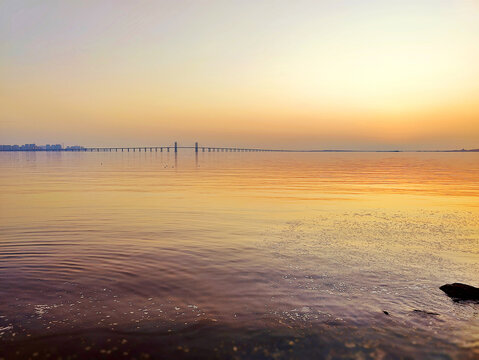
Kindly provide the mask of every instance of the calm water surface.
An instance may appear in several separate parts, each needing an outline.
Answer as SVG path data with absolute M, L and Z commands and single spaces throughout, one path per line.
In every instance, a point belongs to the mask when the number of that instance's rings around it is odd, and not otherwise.
M 183 151 L 175 158 L 174 153 L 0 153 L 0 358 L 299 358 L 444 358 L 473 359 L 479 357 L 479 303 L 455 303 L 437 288 L 447 282 L 465 282 L 479 287 L 479 154 L 429 153 L 198 153 Z

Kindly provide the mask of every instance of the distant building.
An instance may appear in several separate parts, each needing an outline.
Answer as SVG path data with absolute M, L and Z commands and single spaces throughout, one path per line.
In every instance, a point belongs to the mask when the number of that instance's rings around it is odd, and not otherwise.
M 47 151 L 49 151 L 62 150 L 62 146 L 60 144 L 52 145 L 48 144 L 45 146 Z
M 76 146 L 68 146 L 64 149 L 67 150 L 74 150 L 76 151 L 86 149 L 82 146 L 74 145 Z
M 74 146 L 68 147 L 64 149 L 61 144 L 48 144 L 44 145 L 28 144 L 22 145 L 0 145 L 0 151 L 50 151 L 73 150 L 81 150 L 85 148 L 81 146 Z

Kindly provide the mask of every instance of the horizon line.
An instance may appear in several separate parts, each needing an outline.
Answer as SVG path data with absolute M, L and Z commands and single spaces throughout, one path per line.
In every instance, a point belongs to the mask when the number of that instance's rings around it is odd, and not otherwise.
M 467 149 L 423 149 L 425 150 L 413 149 L 408 150 L 400 149 L 363 149 L 365 150 L 357 149 L 284 149 L 247 147 L 227 146 L 209 146 L 201 145 L 197 142 L 191 146 L 179 146 L 177 141 L 173 145 L 155 146 L 93 146 L 71 145 L 55 144 L 37 145 L 34 143 L 19 145 L 10 145 L 0 144 L 0 151 L 6 152 L 25 151 L 94 151 L 128 150 L 132 148 L 133 151 L 150 150 L 150 153 L 154 148 L 155 151 L 165 149 L 169 152 L 169 149 L 193 149 L 197 152 L 213 151 L 240 152 L 244 151 L 257 152 L 388 152 L 475 152 L 479 152 L 479 148 Z

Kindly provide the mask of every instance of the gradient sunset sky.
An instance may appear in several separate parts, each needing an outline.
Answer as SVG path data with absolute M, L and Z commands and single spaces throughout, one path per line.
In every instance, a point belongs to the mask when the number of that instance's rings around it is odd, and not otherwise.
M 479 1 L 430 0 L 372 1 L 246 1 L 100 1 L 42 1 L 2 0 L 0 4 L 0 143 L 56 143 L 92 145 L 164 145 L 176 140 L 186 145 L 196 141 L 206 145 L 269 146 L 291 148 L 418 149 L 479 148 Z

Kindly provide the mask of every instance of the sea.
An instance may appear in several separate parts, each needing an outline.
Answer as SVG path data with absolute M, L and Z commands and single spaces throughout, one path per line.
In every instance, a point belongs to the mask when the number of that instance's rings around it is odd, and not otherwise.
M 479 153 L 349 153 L 207 152 L 179 149 L 178 153 L 152 150 L 137 152 L 0 152 L 0 359 L 440 359 L 479 359 L 479 303 L 453 300 L 438 288 L 443 284 L 459 282 L 479 287 Z

